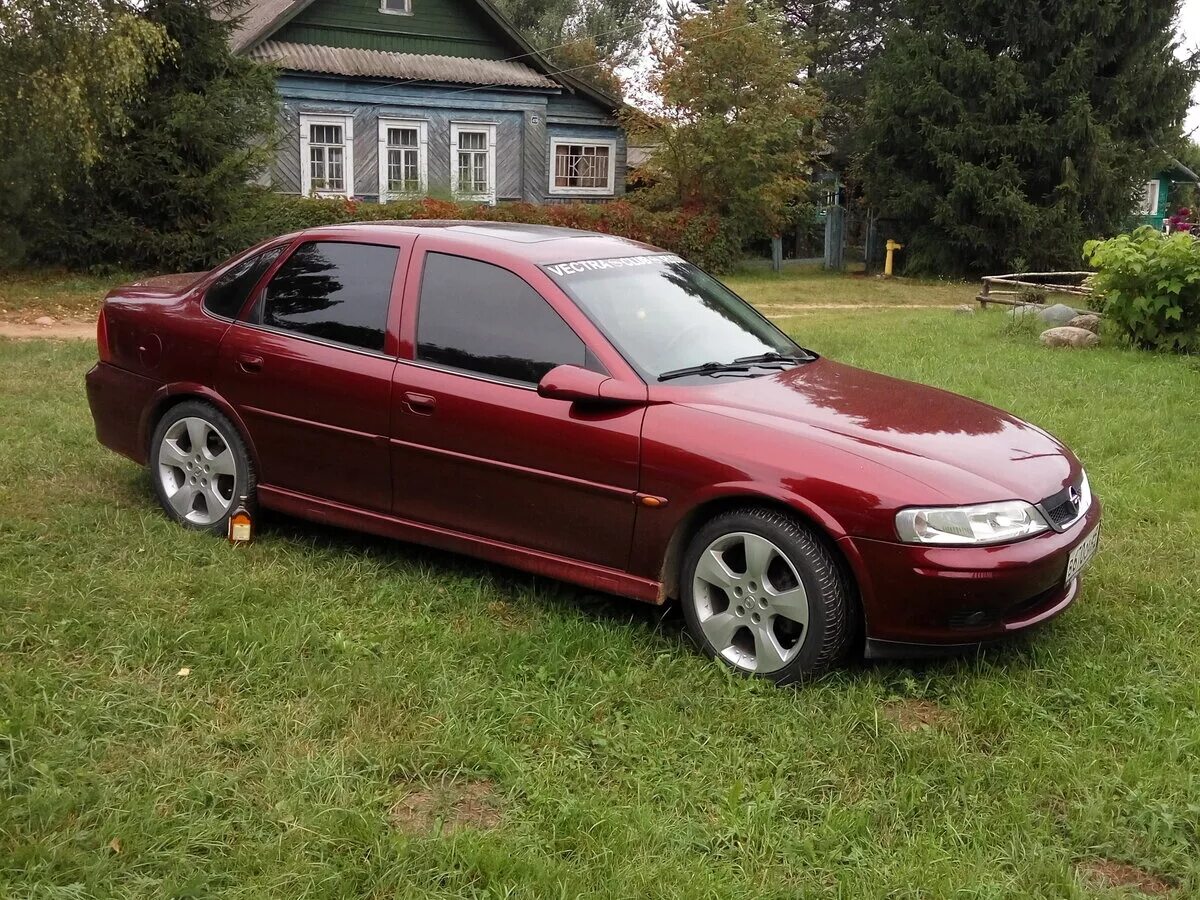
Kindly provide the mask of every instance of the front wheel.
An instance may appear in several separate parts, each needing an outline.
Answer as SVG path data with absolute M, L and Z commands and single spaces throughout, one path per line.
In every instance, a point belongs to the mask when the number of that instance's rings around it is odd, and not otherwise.
M 699 530 L 690 543 L 681 572 L 682 606 L 689 633 L 703 652 L 742 673 L 767 678 L 781 685 L 823 672 L 843 659 L 849 648 L 852 632 L 853 597 L 850 582 L 827 548 L 809 529 L 783 513 L 763 508 L 746 508 L 719 515 Z
M 254 498 L 255 474 L 243 440 L 233 423 L 212 405 L 198 401 L 186 401 L 169 409 L 158 423 L 151 440 L 149 467 L 156 496 L 166 513 L 177 522 L 192 529 L 223 533 L 240 497 L 246 496 L 251 504 Z

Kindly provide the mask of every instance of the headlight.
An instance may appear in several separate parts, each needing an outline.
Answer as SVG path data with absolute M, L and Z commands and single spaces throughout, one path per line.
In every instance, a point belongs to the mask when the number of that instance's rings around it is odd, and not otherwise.
M 1024 501 L 1006 501 L 955 508 L 942 507 L 905 509 L 897 513 L 895 526 L 901 541 L 912 543 L 955 545 L 984 545 L 1012 541 L 1039 533 L 1048 529 L 1049 525 L 1034 506 Z

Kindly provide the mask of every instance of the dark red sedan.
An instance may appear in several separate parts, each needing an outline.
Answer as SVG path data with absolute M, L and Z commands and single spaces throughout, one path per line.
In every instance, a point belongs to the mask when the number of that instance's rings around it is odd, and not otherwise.
M 163 509 L 185 527 L 223 532 L 238 500 L 306 518 L 444 548 L 653 603 L 679 600 L 691 634 L 704 651 L 738 670 L 785 682 L 834 665 L 862 638 L 869 657 L 952 650 L 1025 629 L 1062 611 L 1079 593 L 1079 576 L 1098 546 L 1100 506 L 1076 457 L 1046 432 L 978 401 L 825 360 L 795 343 L 723 285 L 677 256 L 617 237 L 526 225 L 415 222 L 358 224 L 310 230 L 265 242 L 207 274 L 161 277 L 119 288 L 106 299 L 98 326 L 99 361 L 86 378 L 99 441 L 148 468 Z

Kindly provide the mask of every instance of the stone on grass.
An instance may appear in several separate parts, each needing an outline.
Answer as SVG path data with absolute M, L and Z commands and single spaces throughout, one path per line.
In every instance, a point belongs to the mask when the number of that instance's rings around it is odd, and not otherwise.
M 1042 308 L 1039 304 L 1021 304 L 1013 307 L 1008 311 L 1008 315 L 1014 319 L 1023 319 L 1028 316 L 1037 314 Z
M 1091 348 L 1100 345 L 1100 339 L 1098 335 L 1086 329 L 1075 327 L 1063 326 L 1044 330 L 1040 337 L 1041 343 L 1048 347 Z
M 973 315 L 975 312 L 975 308 L 968 304 L 963 304 L 955 307 L 954 312 L 958 315 Z
M 44 327 L 49 327 L 55 325 L 56 323 L 55 319 L 49 316 L 42 316 L 35 319 L 35 324 Z
M 1040 313 L 1040 317 L 1042 321 L 1053 327 L 1064 326 L 1072 319 L 1078 315 L 1076 310 L 1063 304 L 1057 304 L 1044 308 Z
M 1082 328 L 1097 334 L 1099 333 L 1100 316 L 1095 314 L 1081 314 L 1070 320 L 1067 324 L 1069 327 Z

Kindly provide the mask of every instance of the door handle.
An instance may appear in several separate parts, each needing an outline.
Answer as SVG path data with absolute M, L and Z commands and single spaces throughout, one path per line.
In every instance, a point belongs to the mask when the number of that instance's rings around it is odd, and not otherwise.
M 436 406 L 436 398 L 428 395 L 412 392 L 405 392 L 403 396 L 405 404 L 410 411 L 416 414 L 428 416 L 434 413 Z
M 246 373 L 253 374 L 260 372 L 263 364 L 263 360 L 261 356 L 251 355 L 239 355 L 237 358 L 237 363 L 240 369 Z

